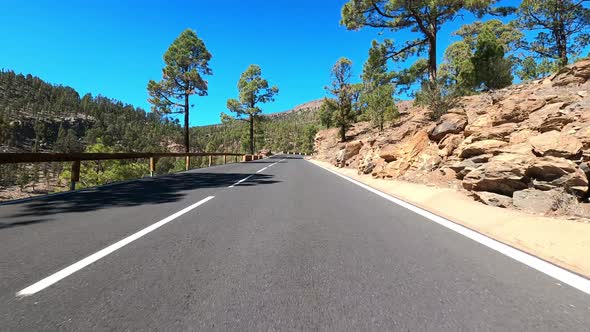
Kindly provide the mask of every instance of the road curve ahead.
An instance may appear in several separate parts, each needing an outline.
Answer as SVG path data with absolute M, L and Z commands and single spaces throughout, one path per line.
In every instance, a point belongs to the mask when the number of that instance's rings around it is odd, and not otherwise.
M 293 155 L 289 155 L 251 162 L 214 167 L 0 206 L 0 330 L 55 330 L 78 331 L 101 330 L 164 331 L 191 330 L 233 330 L 238 331 L 297 330 L 486 331 L 588 331 L 590 324 L 590 295 L 580 291 L 448 229 Z

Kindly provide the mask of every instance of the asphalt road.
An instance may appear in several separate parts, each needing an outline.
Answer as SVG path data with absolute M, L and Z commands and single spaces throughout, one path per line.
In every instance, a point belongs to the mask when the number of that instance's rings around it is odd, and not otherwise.
M 278 156 L 271 159 L 208 168 L 170 176 L 157 177 L 75 193 L 0 206 L 0 330 L 58 330 L 87 331 L 94 330 L 165 331 L 188 330 L 352 330 L 435 331 L 586 331 L 590 330 L 590 296 L 378 196 L 296 156 Z M 160 226 L 90 263 L 26 297 L 16 293 L 52 275 L 161 221 Z

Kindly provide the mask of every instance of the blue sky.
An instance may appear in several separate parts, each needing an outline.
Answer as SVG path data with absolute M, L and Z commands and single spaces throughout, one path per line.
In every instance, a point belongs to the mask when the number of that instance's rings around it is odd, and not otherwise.
M 385 37 L 406 38 L 404 32 L 394 35 L 386 31 L 380 38 L 376 29 L 365 29 L 359 32 L 349 31 L 339 25 L 340 9 L 346 0 L 288 0 L 210 1 L 206 0 L 180 1 L 16 1 L 4 2 L 0 11 L 0 32 L 3 48 L 0 54 L 0 67 L 34 75 L 52 83 L 72 86 L 82 95 L 86 93 L 100 94 L 149 110 L 146 88 L 149 79 L 161 79 L 162 56 L 172 41 L 186 28 L 194 29 L 214 56 L 210 64 L 215 75 L 209 77 L 209 97 L 192 97 L 191 103 L 196 105 L 191 111 L 190 122 L 191 126 L 218 123 L 220 111 L 226 112 L 226 100 L 237 96 L 236 84 L 241 73 L 252 63 L 261 65 L 264 78 L 279 86 L 280 92 L 275 102 L 262 106 L 265 113 L 287 110 L 306 101 L 321 98 L 325 95 L 323 87 L 329 84 L 329 70 L 338 57 L 345 56 L 353 60 L 356 77 L 360 73 L 372 40 Z M 473 21 L 469 14 L 446 25 L 439 34 L 439 58 L 453 38 L 450 33 L 461 25 Z

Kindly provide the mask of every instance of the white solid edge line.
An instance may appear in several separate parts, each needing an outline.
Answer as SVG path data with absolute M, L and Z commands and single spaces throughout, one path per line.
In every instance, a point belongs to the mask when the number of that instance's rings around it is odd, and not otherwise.
M 253 174 L 245 178 L 240 180 L 227 188 L 232 188 L 241 183 L 247 180 L 253 176 L 255 175 Z
M 309 161 L 310 163 L 328 171 L 384 198 L 392 202 L 441 225 L 507 256 L 536 270 L 554 278 L 583 292 L 590 295 L 590 280 L 545 261 L 541 259 L 500 242 L 451 221 L 435 214 L 394 197 L 353 179 L 320 165 Z
M 72 274 L 93 263 L 115 251 L 157 229 L 162 226 L 192 210 L 210 200 L 214 198 L 214 196 L 209 196 L 189 206 L 127 237 L 91 255 L 61 270 L 18 292 L 16 295 L 20 297 L 32 295 L 54 284 Z

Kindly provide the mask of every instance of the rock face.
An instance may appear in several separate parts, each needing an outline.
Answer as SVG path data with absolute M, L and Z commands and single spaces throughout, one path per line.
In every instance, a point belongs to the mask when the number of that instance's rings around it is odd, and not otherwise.
M 572 65 L 566 67 L 559 71 L 559 73 L 553 77 L 552 81 L 554 86 L 561 86 L 573 84 L 581 84 L 585 82 L 590 79 L 590 59 L 587 58 L 576 63 Z
M 438 166 L 442 160 L 438 153 L 438 147 L 434 143 L 430 141 L 426 131 L 421 131 L 416 134 L 408 141 L 399 145 L 385 145 L 378 156 L 388 164 L 376 173 L 375 177 L 392 178 L 398 177 L 411 169 L 415 170 L 428 171 L 434 170 Z
M 463 131 L 467 123 L 467 118 L 462 115 L 454 113 L 449 113 L 444 115 L 443 115 L 436 126 L 429 135 L 432 140 L 438 142 L 448 134 L 457 134 Z
M 541 158 L 534 158 L 526 170 L 526 175 L 533 180 L 534 187 L 541 190 L 550 190 L 562 187 L 569 192 L 574 193 L 582 198 L 588 189 L 588 180 L 586 175 L 582 169 L 572 161 L 563 158 L 549 157 L 543 157 Z
M 525 172 L 529 162 L 529 158 L 521 155 L 511 154 L 503 154 L 492 158 L 486 163 L 469 172 L 463 179 L 462 183 L 464 188 L 471 191 L 485 191 L 510 196 L 516 191 L 528 188 L 528 179 Z
M 459 155 L 460 158 L 470 158 L 475 156 L 490 153 L 495 155 L 498 149 L 508 144 L 503 141 L 490 139 L 492 140 L 487 140 L 479 141 L 472 143 L 460 148 Z
M 532 94 L 527 95 L 525 94 L 516 94 L 506 99 L 499 103 L 495 110 L 490 113 L 490 119 L 493 126 L 509 123 L 518 123 L 528 119 L 529 114 L 543 107 L 546 103 L 544 99 Z
M 363 145 L 361 141 L 354 141 L 346 144 L 344 148 L 340 151 L 336 159 L 337 165 L 339 167 L 344 167 L 347 161 L 358 154 Z
M 529 140 L 535 153 L 542 156 L 548 156 L 568 158 L 575 158 L 581 154 L 582 146 L 581 142 L 577 138 L 567 135 L 561 134 L 560 132 L 553 130 L 531 138 Z
M 368 174 L 380 178 L 393 178 L 422 183 L 446 186 L 468 191 L 474 199 L 488 205 L 500 207 L 511 207 L 543 213 L 559 210 L 561 205 L 589 199 L 590 153 L 590 57 L 563 69 L 552 77 L 487 93 L 463 97 L 457 106 L 435 122 L 430 120 L 428 109 L 413 106 L 411 101 L 399 102 L 400 117 L 380 132 L 368 123 L 357 123 L 347 132 L 352 141 L 345 143 L 337 142 L 337 129 L 321 130 L 316 137 L 317 158 L 327 160 L 339 166 L 356 168 L 360 174 Z

